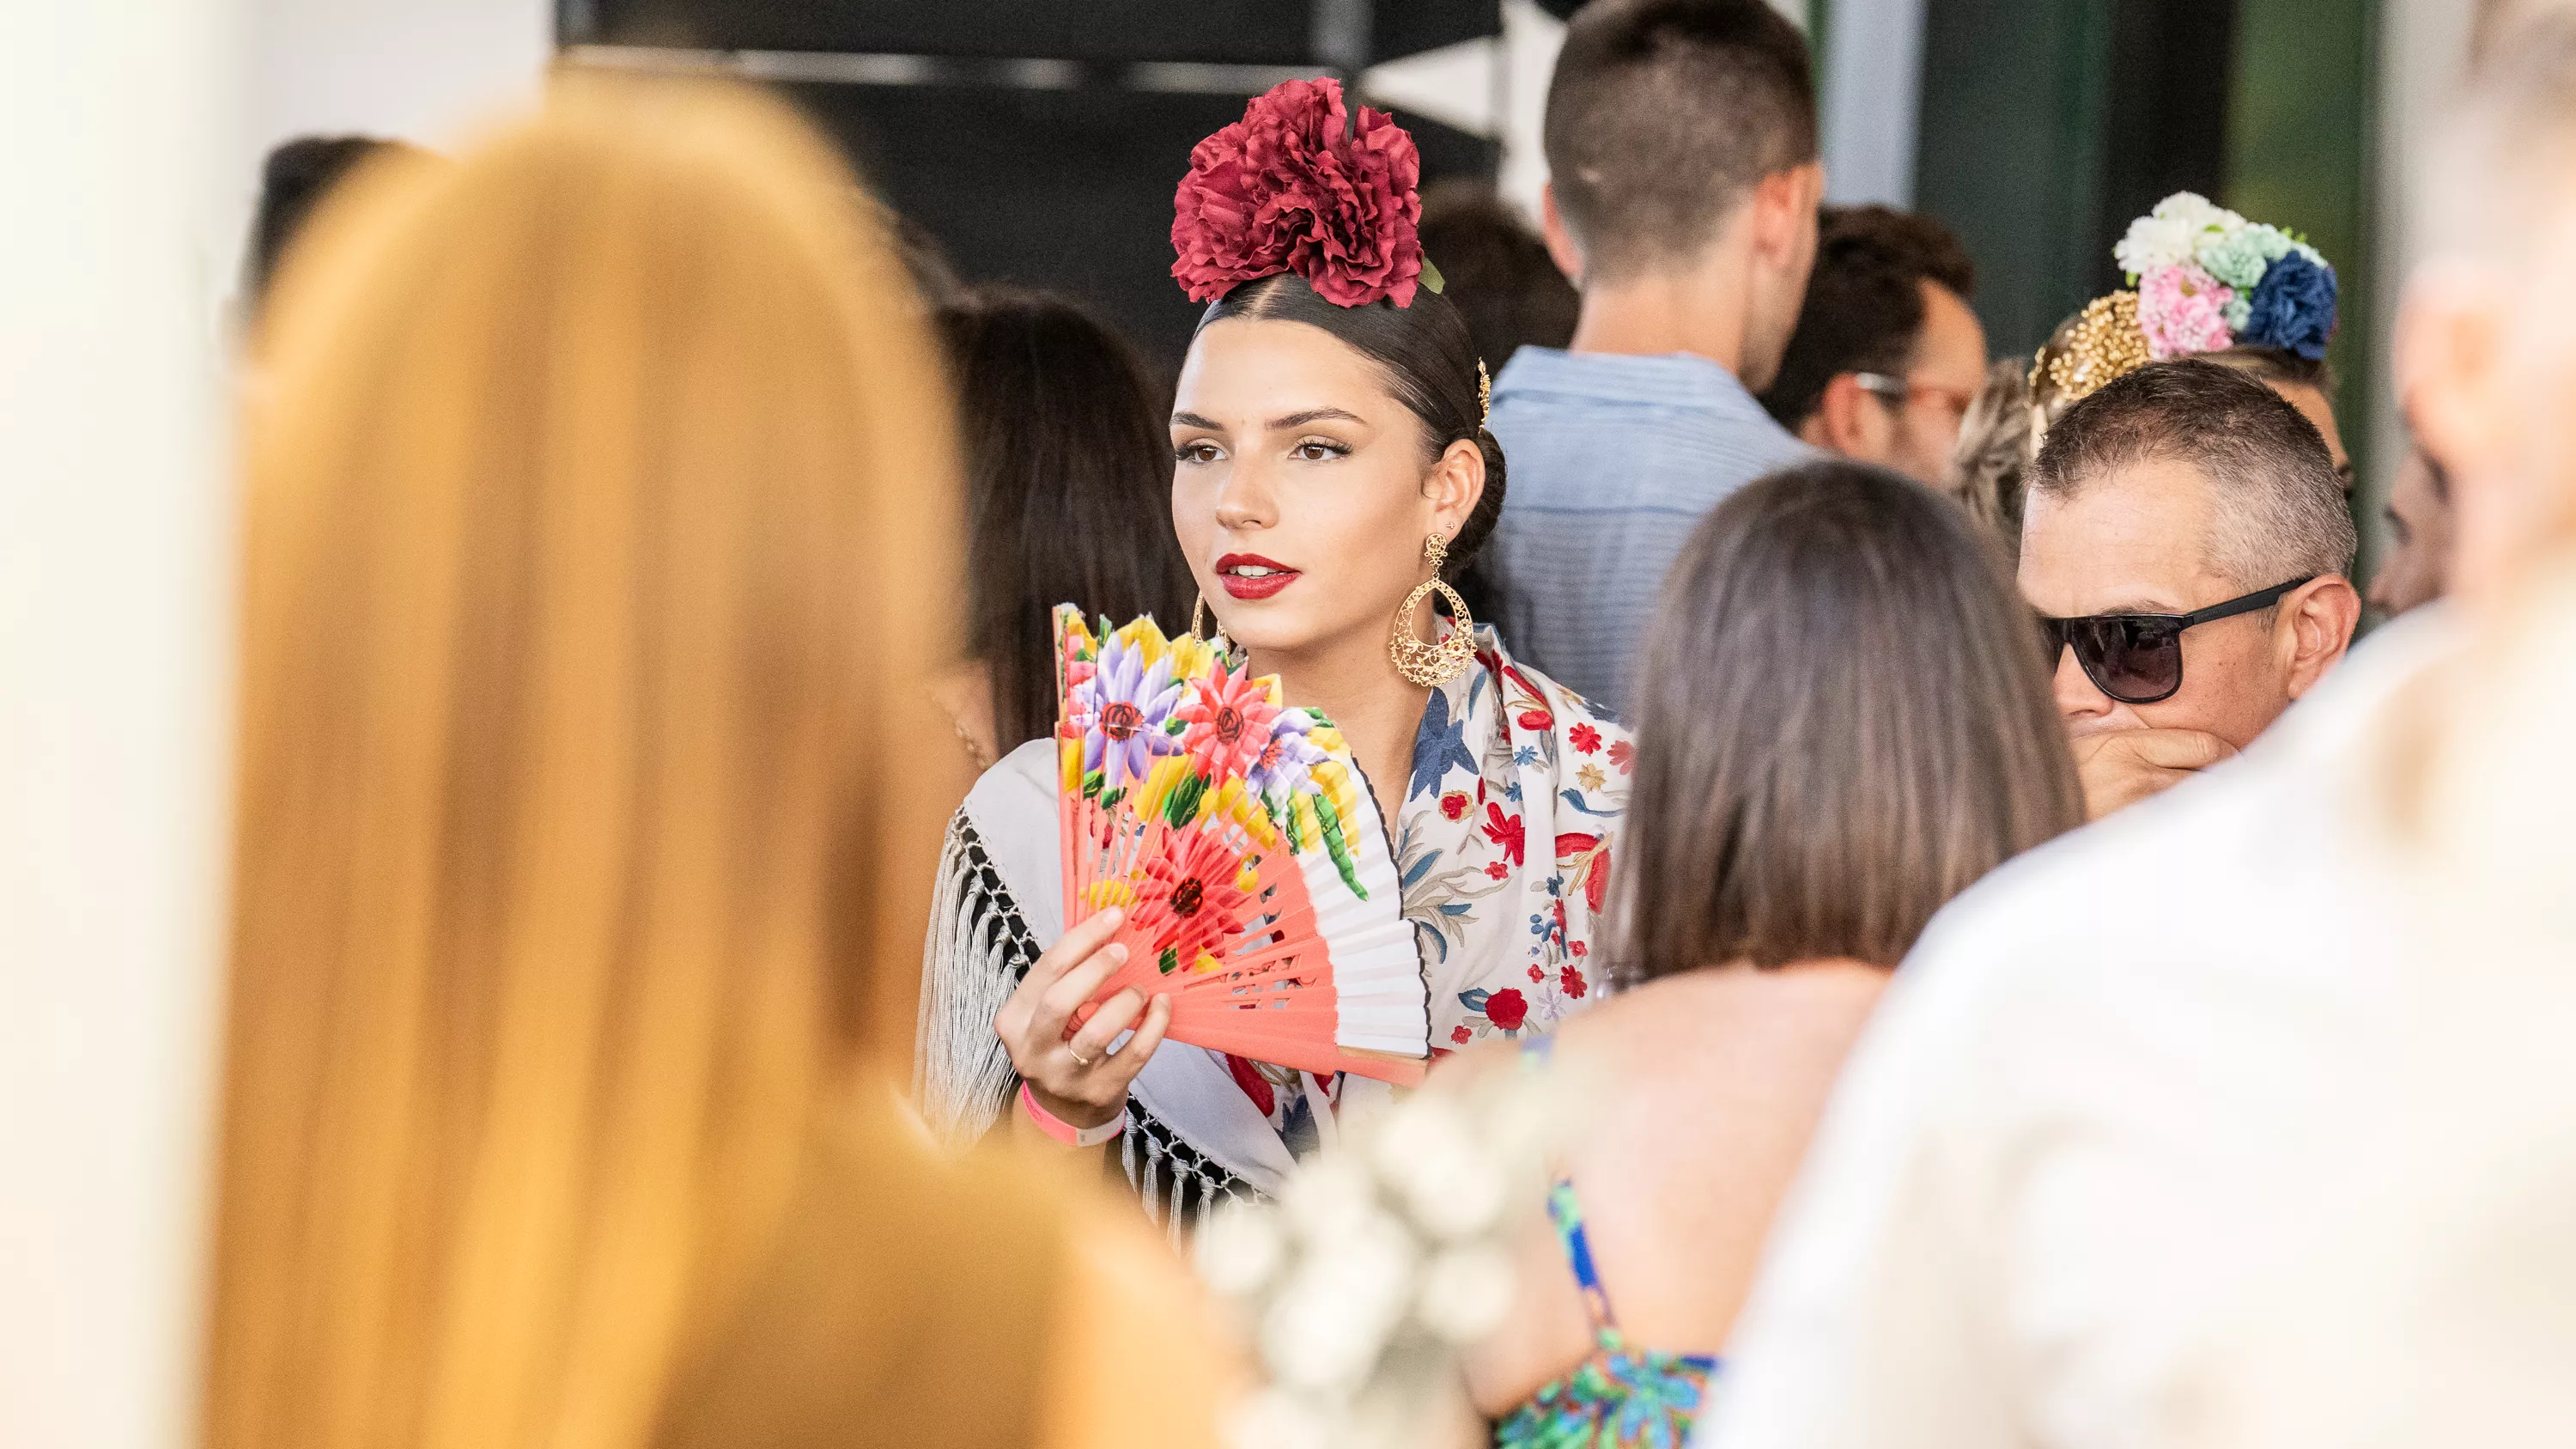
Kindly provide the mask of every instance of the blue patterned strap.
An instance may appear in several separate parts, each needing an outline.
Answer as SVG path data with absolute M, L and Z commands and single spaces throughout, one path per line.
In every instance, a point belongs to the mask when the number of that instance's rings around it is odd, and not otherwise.
M 1551 1187 L 1547 1201 L 1548 1213 L 1581 1294 L 1598 1343 L 1604 1351 L 1616 1353 L 1624 1350 L 1624 1341 L 1592 1256 L 1577 1194 L 1570 1179 L 1559 1178 Z
M 1580 1291 L 1598 1343 L 1605 1351 L 1620 1352 L 1625 1345 L 1592 1257 L 1577 1195 L 1570 1179 L 1561 1177 L 1552 1184 L 1547 1200 L 1547 1211 Z M 1552 1054 L 1553 1037 L 1534 1036 L 1521 1039 L 1520 1054 L 1524 1071 L 1533 1072 L 1543 1069 Z

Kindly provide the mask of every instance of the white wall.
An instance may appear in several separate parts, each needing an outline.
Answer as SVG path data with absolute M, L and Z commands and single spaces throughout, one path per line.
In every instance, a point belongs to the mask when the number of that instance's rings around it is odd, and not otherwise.
M 228 230 L 220 239 L 218 266 L 235 268 L 256 197 L 260 160 L 276 143 L 299 135 L 356 133 L 399 138 L 434 147 L 451 146 L 483 116 L 534 95 L 551 52 L 553 8 L 549 0 L 236 0 L 243 12 L 239 30 L 241 102 L 226 165 Z
M 158 1449 L 183 1443 L 190 1419 L 219 881 L 229 546 L 203 252 L 229 72 L 222 0 L 90 0 L 0 5 L 0 342 L 0 1444 L 40 1449 Z
M 482 112 L 533 93 L 549 51 L 546 0 L 8 0 L 0 5 L 0 288 L 0 1445 L 33 1449 L 180 1449 L 193 1430 L 223 891 L 234 519 L 222 424 L 228 384 L 223 317 L 266 148 L 294 133 L 359 131 L 445 144 Z

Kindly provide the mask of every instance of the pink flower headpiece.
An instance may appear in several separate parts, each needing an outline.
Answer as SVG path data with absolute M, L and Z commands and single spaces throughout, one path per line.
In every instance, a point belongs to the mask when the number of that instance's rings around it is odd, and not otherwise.
M 1193 301 L 1215 301 L 1242 282 L 1293 271 L 1329 302 L 1354 307 L 1385 298 L 1409 307 L 1418 283 L 1438 289 L 1437 271 L 1426 274 L 1418 234 L 1420 161 L 1413 139 L 1386 114 L 1363 106 L 1351 125 L 1337 80 L 1287 80 L 1249 103 L 1242 119 L 1198 143 L 1175 198 L 1173 274 Z

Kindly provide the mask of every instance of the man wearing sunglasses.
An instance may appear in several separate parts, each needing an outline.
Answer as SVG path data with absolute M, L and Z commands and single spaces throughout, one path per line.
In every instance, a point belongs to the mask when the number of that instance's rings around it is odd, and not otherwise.
M 2360 598 L 2347 578 L 2356 537 L 2332 461 L 2315 427 L 2260 381 L 2205 361 L 2150 364 L 2079 401 L 2049 432 L 2031 477 L 2018 578 L 2055 665 L 2054 694 L 2074 749 L 2091 816 L 2099 818 L 2239 752 L 2342 659 L 2358 619 Z

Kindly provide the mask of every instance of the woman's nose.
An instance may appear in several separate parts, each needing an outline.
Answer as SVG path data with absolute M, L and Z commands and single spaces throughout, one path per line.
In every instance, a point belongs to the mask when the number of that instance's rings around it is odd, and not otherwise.
M 1229 468 L 1216 496 L 1216 517 L 1220 526 L 1231 529 L 1268 527 L 1276 521 L 1275 495 L 1262 465 L 1256 460 L 1238 460 Z

